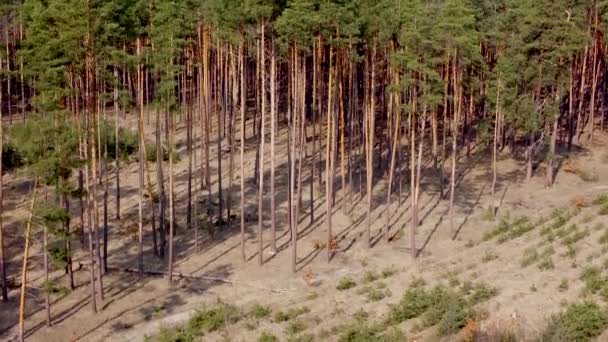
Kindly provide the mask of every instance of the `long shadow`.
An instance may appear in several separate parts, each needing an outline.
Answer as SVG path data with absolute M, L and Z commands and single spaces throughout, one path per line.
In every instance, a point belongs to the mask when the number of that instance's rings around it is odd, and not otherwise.
M 481 199 L 484 190 L 488 183 L 484 183 L 475 202 L 470 208 L 470 209 L 464 219 L 454 233 L 451 240 L 455 240 L 463 227 L 464 227 L 469 218 L 472 214 L 473 213 L 475 208 L 479 203 Z

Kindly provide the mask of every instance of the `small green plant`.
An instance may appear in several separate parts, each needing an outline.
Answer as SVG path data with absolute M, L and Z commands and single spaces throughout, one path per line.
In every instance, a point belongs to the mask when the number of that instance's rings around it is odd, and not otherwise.
M 601 194 L 595 197 L 592 202 L 593 205 L 601 205 L 608 204 L 608 193 L 603 193 L 605 194 Z
M 239 310 L 234 306 L 221 303 L 214 308 L 198 310 L 188 321 L 188 330 L 196 332 L 210 332 L 215 331 L 226 325 L 238 322 L 241 317 Z
M 248 316 L 257 319 L 261 319 L 266 317 L 270 315 L 271 311 L 270 307 L 260 305 L 260 304 L 255 303 L 257 304 L 252 305 L 248 313 Z
M 369 302 L 376 302 L 381 300 L 385 298 L 390 291 L 391 290 L 385 290 L 374 288 L 370 288 L 366 296 Z
M 376 273 L 372 271 L 367 271 L 364 275 L 363 279 L 363 283 L 369 283 L 373 282 L 379 278 L 379 275 Z
M 412 318 L 418 317 L 429 308 L 432 302 L 432 298 L 430 297 L 428 292 L 424 287 L 424 285 L 420 285 L 413 283 L 406 291 L 399 303 L 391 307 L 389 314 L 389 321 L 395 323 L 399 323 Z
M 273 321 L 278 323 L 281 322 L 285 322 L 295 318 L 303 314 L 310 312 L 310 310 L 308 307 L 304 306 L 305 307 L 297 308 L 292 308 L 287 311 L 288 312 L 281 311 L 277 312 L 273 317 Z
M 538 266 L 539 270 L 543 271 L 545 270 L 549 270 L 554 268 L 554 265 L 551 257 L 545 257 L 539 262 Z
M 57 296 L 63 296 L 69 293 L 71 291 L 67 288 L 59 285 L 55 282 L 51 280 L 45 280 L 42 285 L 42 289 L 45 294 Z
M 589 266 L 584 269 L 582 273 L 580 278 L 585 284 L 585 291 L 591 293 L 596 293 L 606 286 L 607 279 L 602 276 L 601 271 L 598 267 L 594 266 Z
M 608 203 L 601 205 L 598 212 L 599 215 L 604 216 L 608 215 Z
M 382 270 L 381 274 L 382 278 L 386 279 L 387 278 L 392 277 L 397 272 L 395 268 L 392 265 L 391 267 L 385 268 Z
M 289 323 L 286 329 L 287 334 L 292 335 L 294 335 L 299 333 L 307 329 L 307 326 L 305 322 L 301 320 L 297 319 L 290 322 Z
M 484 254 L 481 260 L 484 264 L 485 263 L 498 259 L 498 255 L 494 252 L 487 250 Z
M 342 278 L 338 281 L 338 283 L 335 289 L 342 291 L 350 289 L 356 286 L 356 283 L 351 277 L 347 276 Z
M 470 248 L 474 247 L 475 244 L 474 243 L 472 240 L 468 240 L 466 244 L 465 245 L 466 248 Z
M 577 251 L 575 246 L 571 245 L 568 245 L 567 248 L 566 252 L 565 252 L 560 256 L 568 257 L 572 259 L 576 256 Z
M 407 340 L 404 333 L 400 330 L 396 328 L 392 328 L 386 331 L 379 325 L 370 325 L 365 322 L 358 321 L 356 322 L 342 326 L 339 330 L 341 331 L 337 340 L 339 342 L 365 342 L 369 341 L 388 342 L 401 342 Z
M 532 284 L 530 287 L 530 291 L 533 292 L 537 292 L 538 289 L 537 288 L 535 284 Z
M 527 216 L 522 216 L 512 219 L 507 215 L 507 216 L 501 219 L 498 224 L 496 228 L 484 234 L 483 240 L 487 241 L 497 237 L 500 244 L 509 240 L 517 238 L 534 229 L 535 225 Z
M 306 300 L 313 300 L 318 298 L 319 296 L 320 295 L 316 292 L 312 292 L 310 293 L 306 296 Z
M 589 341 L 600 335 L 608 326 L 608 317 L 605 311 L 596 304 L 591 302 L 584 302 L 582 303 L 572 304 L 567 307 L 565 311 L 557 315 L 552 316 L 549 323 L 543 332 L 541 339 L 544 341 Z
M 521 261 L 521 265 L 522 267 L 526 267 L 537 262 L 539 260 L 540 256 L 536 248 L 534 247 L 530 247 L 525 250 L 524 251 L 523 257 Z
M 563 278 L 560 283 L 558 287 L 558 290 L 561 292 L 567 291 L 569 287 L 568 279 L 564 278 Z
M 262 332 L 262 334 L 258 337 L 257 342 L 277 342 L 279 341 L 277 337 L 271 334 L 266 332 Z
M 473 304 L 481 303 L 490 299 L 498 294 L 498 290 L 494 287 L 490 286 L 485 283 L 476 283 L 472 288 L 472 292 L 469 297 L 469 301 Z

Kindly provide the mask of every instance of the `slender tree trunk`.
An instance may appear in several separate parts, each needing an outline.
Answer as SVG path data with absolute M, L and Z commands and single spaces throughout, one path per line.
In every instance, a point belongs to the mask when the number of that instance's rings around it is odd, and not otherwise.
M 161 118 L 160 115 L 162 108 L 157 108 L 155 115 L 155 133 L 156 155 L 156 170 L 157 182 L 159 190 L 159 199 L 158 197 L 159 205 L 159 232 L 160 244 L 158 254 L 161 259 L 164 258 L 166 245 L 166 224 L 165 220 L 166 196 L 163 170 L 164 150 L 162 143 Z M 153 197 L 151 199 L 152 205 L 154 205 Z M 148 182 L 150 185 L 150 180 Z
M 571 63 L 570 81 L 569 86 L 569 93 L 568 124 L 568 151 L 570 151 L 573 143 L 574 130 L 573 113 L 574 98 L 573 89 L 575 61 L 574 62 L 574 58 Z
M 187 140 L 186 142 L 187 146 L 188 160 L 187 183 L 187 212 L 186 217 L 188 230 L 192 229 L 192 181 L 193 159 L 193 146 L 192 148 L 193 141 L 192 137 L 193 131 L 192 88 L 193 88 L 192 79 L 193 75 L 192 68 L 193 59 L 191 47 L 188 47 L 186 53 L 186 75 L 184 84 L 185 84 L 184 90 L 186 110 L 186 126 Z
M 259 148 L 260 152 L 259 159 L 258 206 L 258 229 L 259 251 L 259 263 L 261 266 L 264 262 L 263 251 L 263 238 L 262 234 L 263 230 L 263 192 L 264 170 L 264 145 L 266 98 L 265 83 L 265 43 L 264 39 L 265 33 L 265 27 L 261 24 L 261 63 L 260 67 L 261 81 L 261 90 L 260 94 L 261 98 L 261 121 L 259 135 Z
M 231 219 L 232 193 L 233 193 L 232 189 L 234 181 L 234 161 L 235 139 L 235 129 L 234 125 L 235 119 L 235 109 L 238 99 L 237 76 L 237 68 L 236 49 L 231 48 L 231 61 L 230 59 L 231 73 L 230 80 L 232 88 L 232 97 L 229 109 L 229 143 L 230 147 L 229 164 L 229 183 L 227 191 L 227 219 L 230 223 Z
M 317 91 L 318 87 L 318 72 L 317 59 L 318 59 L 316 47 L 316 39 L 313 43 L 313 75 L 312 104 L 313 108 L 312 113 L 312 155 L 311 166 L 310 189 L 310 224 L 314 224 L 314 181 L 316 173 L 317 155 L 317 122 L 319 114 Z
M 121 197 L 120 190 L 120 157 L 119 130 L 119 95 L 118 91 L 119 83 L 118 74 L 118 70 L 115 66 L 114 71 L 115 80 L 116 84 L 114 88 L 114 115 L 115 123 L 114 121 L 115 129 L 115 153 L 116 175 L 116 200 L 115 198 L 116 206 L 116 221 L 120 220 L 120 201 Z
M 387 193 L 386 218 L 386 222 L 384 230 L 384 235 L 386 243 L 390 242 L 389 241 L 390 217 L 390 210 L 392 189 L 394 168 L 395 168 L 396 152 L 398 148 L 399 140 L 400 114 L 401 113 L 397 112 L 395 117 L 394 134 L 390 165 L 389 174 L 388 186 Z M 392 120 L 392 118 L 389 119 Z
M 48 230 L 46 224 L 43 224 L 43 257 L 44 271 L 45 283 L 49 283 L 49 278 L 48 255 Z M 45 300 L 45 310 L 46 326 L 49 327 L 51 326 L 51 322 L 50 295 L 46 290 L 44 294 Z
M 271 158 L 270 183 L 271 201 L 270 205 L 271 225 L 271 252 L 276 254 L 276 220 L 275 191 L 275 146 L 276 124 L 276 79 L 277 75 L 276 68 L 276 60 L 274 46 L 274 42 L 271 42 L 271 64 L 270 87 L 270 99 L 271 123 L 270 136 L 271 140 L 270 147 Z
M 170 213 L 169 222 L 169 227 L 168 270 L 168 283 L 171 284 L 173 275 L 173 243 L 175 218 L 174 211 L 174 169 L 173 171 L 174 163 L 173 159 L 174 147 L 174 132 L 175 128 L 174 121 L 174 117 L 171 113 L 167 112 L 169 125 L 169 138 L 168 136 L 169 147 L 168 151 L 169 155 L 169 209 Z M 170 40 L 172 48 L 173 45 L 172 35 Z M 169 64 L 173 65 L 173 60 L 171 59 Z
M 589 129 L 589 142 L 593 143 L 594 132 L 595 126 L 595 111 L 596 95 L 598 72 L 598 63 L 597 59 L 598 53 L 597 30 L 598 20 L 598 13 L 597 2 L 594 8 L 594 34 L 593 32 L 594 47 L 592 73 L 592 89 L 590 102 Z
M 306 98 L 305 94 L 306 88 L 306 62 L 304 58 L 301 63 L 300 74 L 300 91 L 299 95 L 300 107 L 300 146 L 298 162 L 298 175 L 297 196 L 299 199 L 302 192 L 302 164 L 303 154 L 305 147 L 305 112 L 306 104 L 305 102 Z M 294 226 L 292 233 L 292 270 L 295 274 L 297 267 L 297 244 L 299 225 L 300 202 L 298 201 L 296 204 Z
M 500 121 L 500 102 L 501 80 L 499 75 L 498 82 L 496 101 L 495 121 L 494 130 L 493 148 L 492 155 L 492 173 L 491 198 L 492 198 L 491 209 L 494 216 L 496 213 L 497 207 L 495 203 L 495 192 L 497 177 L 497 143 L 499 135 Z M 553 173 L 549 169 L 551 169 L 553 155 L 551 154 L 549 163 L 548 173 L 550 172 Z
M 70 235 L 70 221 L 69 216 L 67 220 L 68 221 L 64 222 L 64 227 L 66 235 L 65 242 L 67 255 L 66 270 L 69 278 L 69 282 L 70 290 L 74 290 L 75 289 L 73 269 L 72 254 L 71 250 Z M 70 212 L 68 195 L 64 193 L 63 196 L 63 203 L 65 211 L 68 213 Z
M 446 130 L 448 129 L 448 123 L 447 119 L 449 108 L 449 98 L 450 66 L 449 68 L 450 60 L 450 55 L 448 51 L 446 58 L 444 72 L 444 102 L 443 109 L 442 132 L 442 142 L 439 173 L 439 178 L 440 198 L 443 199 L 445 194 L 444 193 L 444 183 L 445 161 L 447 138 Z
M 26 300 L 27 273 L 28 269 L 28 264 L 30 241 L 32 222 L 36 200 L 38 178 L 36 176 L 32 190 L 32 197 L 29 214 L 26 227 L 25 238 L 25 243 L 23 251 L 24 252 L 23 261 L 21 281 L 20 303 L 19 310 L 19 342 L 25 342 L 25 322 Z
M 583 126 L 583 105 L 585 101 L 586 76 L 587 72 L 586 73 L 587 65 L 589 45 L 586 45 L 584 51 L 582 58 L 582 66 L 580 86 L 579 92 L 580 90 L 578 105 L 577 117 L 576 130 L 576 139 L 577 143 L 580 143 L 580 139 L 582 134 Z
M 86 202 L 87 224 L 89 252 L 90 268 L 91 306 L 93 313 L 97 313 L 96 298 L 96 275 L 95 277 L 96 263 L 94 249 L 93 226 L 92 221 L 91 198 L 91 191 L 89 173 L 89 165 L 88 163 L 84 166 L 86 193 Z M 85 115 L 85 121 L 83 129 L 84 133 L 82 139 L 82 145 L 84 153 L 84 160 L 87 160 L 89 152 L 88 149 L 88 119 Z
M 3 170 L 2 159 L 0 156 L 0 280 L 2 287 L 1 289 L 2 293 L 2 300 L 7 303 L 8 299 L 8 287 L 6 273 L 6 259 L 4 245 L 3 226 L 3 222 L 2 217 L 4 213 L 3 206 Z M 0 104 L 0 154 L 3 150 L 3 114 L 2 107 Z M 2 82 L 0 82 L 0 103 L 2 103 Z M 0 58 L 0 73 L 2 70 L 2 63 Z
M 246 108 L 246 74 L 245 76 L 246 61 L 244 45 L 241 41 L 240 48 L 241 67 L 240 70 L 240 108 L 241 120 L 240 145 L 241 143 L 240 160 L 241 165 L 240 182 L 241 191 L 240 198 L 240 219 L 241 237 L 240 235 L 241 243 L 241 256 L 244 263 L 246 261 L 245 246 L 245 168 L 244 163 L 245 141 L 245 132 L 246 124 L 245 120 Z
M 456 167 L 457 159 L 457 148 L 458 130 L 458 126 L 461 114 L 462 100 L 461 101 L 462 95 L 460 75 L 457 72 L 457 58 L 458 54 L 457 51 L 454 55 L 454 67 L 453 65 L 454 80 L 455 106 L 452 131 L 452 145 L 450 191 L 450 202 L 449 207 L 450 227 L 451 233 L 455 234 L 454 223 L 454 207 L 453 209 L 455 190 Z
M 222 148 L 221 146 L 223 134 L 222 117 L 225 112 L 225 106 L 222 106 L 222 110 L 216 110 L 217 128 L 217 159 L 218 171 L 217 169 L 218 177 L 218 224 L 221 224 L 223 221 L 223 206 L 222 183 Z M 222 49 L 220 47 L 218 41 L 217 46 L 219 64 L 220 68 L 224 62 L 223 59 Z M 218 95 L 220 92 L 221 85 L 216 81 Z M 218 79 L 221 71 L 217 69 Z
M 367 150 L 367 224 L 366 235 L 367 247 L 371 249 L 371 220 L 373 189 L 373 176 L 374 160 L 373 156 L 374 150 L 375 120 L 375 67 L 374 67 L 376 52 L 376 45 L 373 43 L 372 51 L 370 56 L 369 69 L 371 69 L 369 97 L 368 101 L 369 107 L 367 115 L 368 119 L 368 126 L 367 139 L 368 143 Z
M 418 228 L 419 222 L 419 207 L 420 187 L 422 159 L 422 155 L 424 146 L 425 131 L 426 125 L 426 108 L 423 108 L 423 113 L 421 125 L 421 133 L 420 142 L 418 148 L 418 158 L 416 168 L 416 177 L 415 190 L 413 195 L 414 199 L 413 215 L 412 220 L 412 226 L 411 243 L 412 255 L 415 259 L 418 255 L 418 251 L 416 247 L 415 233 Z
M 13 122 L 12 115 L 12 108 L 11 77 L 10 75 L 11 71 L 10 60 L 9 29 L 9 25 L 6 25 L 5 33 L 6 51 L 6 57 L 7 65 L 6 63 L 8 77 L 7 78 L 7 105 L 9 117 L 9 123 L 11 126 Z
M 139 191 L 138 202 L 138 261 L 139 279 L 142 280 L 144 273 L 143 248 L 143 205 L 144 189 L 145 185 L 144 180 L 144 141 L 143 122 L 144 118 L 143 97 L 142 67 L 140 62 L 137 67 L 137 83 L 139 115 L 138 118 L 138 174 L 139 185 L 138 190 Z M 141 41 L 140 43 L 141 38 L 137 37 L 137 55 L 140 56 Z
M 334 239 L 332 231 L 332 204 L 331 183 L 334 179 L 331 179 L 331 161 L 330 156 L 333 149 L 333 131 L 332 108 L 332 91 L 333 75 L 332 71 L 333 65 L 333 47 L 330 46 L 329 59 L 329 77 L 327 91 L 328 91 L 327 104 L 327 123 L 326 146 L 326 195 L 325 193 L 326 201 L 326 222 L 328 235 L 327 236 L 327 257 L 328 263 L 331 259 Z

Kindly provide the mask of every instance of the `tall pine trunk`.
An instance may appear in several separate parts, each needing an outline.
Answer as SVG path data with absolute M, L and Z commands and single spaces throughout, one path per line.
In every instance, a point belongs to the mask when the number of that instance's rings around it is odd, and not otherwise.
M 26 295 L 27 277 L 30 241 L 32 226 L 32 222 L 35 206 L 38 182 L 38 178 L 36 176 L 32 190 L 32 197 L 29 214 L 26 226 L 25 238 L 23 261 L 22 267 L 20 301 L 19 310 L 19 342 L 25 342 L 25 325 L 26 303 Z
M 245 74 L 246 62 L 244 45 L 241 41 L 240 48 L 240 111 L 241 117 L 240 148 L 241 148 L 240 155 L 241 172 L 240 173 L 240 229 L 241 249 L 241 256 L 244 263 L 246 261 L 245 246 L 245 168 L 244 163 L 245 141 L 245 132 L 246 124 L 245 120 L 246 108 L 246 76 Z
M 0 156 L 0 280 L 1 284 L 2 300 L 7 303 L 8 299 L 8 287 L 6 273 L 6 259 L 4 245 L 3 224 L 2 217 L 4 213 L 3 206 L 3 170 L 2 159 Z M 3 151 L 3 115 L 2 106 L 0 106 L 0 151 Z M 0 82 L 0 103 L 2 103 L 2 82 Z M 2 63 L 0 58 L 0 73 L 2 70 Z
M 271 64 L 270 87 L 270 101 L 271 121 L 270 136 L 271 140 L 270 147 L 271 158 L 270 171 L 270 187 L 271 201 L 270 205 L 271 225 L 271 252 L 276 254 L 276 220 L 275 191 L 275 146 L 276 124 L 276 76 L 276 60 L 274 46 L 274 42 L 271 42 Z
M 263 192 L 264 170 L 264 147 L 265 117 L 266 102 L 265 79 L 265 27 L 261 24 L 261 63 L 260 67 L 261 81 L 261 90 L 260 94 L 261 98 L 261 114 L 259 137 L 259 165 L 258 169 L 259 174 L 258 189 L 258 229 L 259 251 L 259 264 L 262 265 L 264 261 L 263 252 Z

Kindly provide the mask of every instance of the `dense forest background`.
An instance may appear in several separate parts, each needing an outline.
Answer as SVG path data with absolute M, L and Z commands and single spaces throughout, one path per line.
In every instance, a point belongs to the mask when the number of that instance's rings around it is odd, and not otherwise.
M 604 34 L 608 5 L 605 1 L 543 0 L 288 0 L 182 0 L 28 0 L 3 2 L 0 12 L 0 34 L 5 48 L 0 51 L 0 113 L 5 134 L 1 169 L 17 167 L 35 181 L 28 229 L 40 220 L 49 256 L 72 276 L 72 241 L 87 241 L 91 283 L 92 309 L 97 310 L 95 298 L 103 295 L 103 274 L 108 271 L 108 221 L 121 219 L 120 165 L 133 153 L 139 167 L 139 263 L 136 272 L 145 276 L 143 251 L 148 248 L 167 263 L 167 278 L 172 279 L 175 210 L 174 175 L 176 125 L 185 127 L 188 164 L 186 207 L 186 226 L 197 244 L 199 231 L 211 232 L 233 223 L 240 223 L 242 255 L 245 261 L 245 220 L 258 220 L 259 264 L 264 263 L 262 231 L 269 228 L 270 251 L 276 252 L 275 192 L 287 192 L 292 270 L 296 272 L 298 226 L 303 213 L 315 220 L 314 206 L 304 207 L 303 194 L 322 191 L 328 214 L 334 210 L 337 193 L 346 212 L 354 195 L 367 196 L 366 246 L 371 247 L 370 230 L 374 183 L 381 178 L 388 178 L 387 209 L 393 193 L 409 190 L 412 210 L 409 250 L 414 258 L 419 254 L 413 234 L 417 230 L 420 180 L 428 169 L 448 204 L 451 230 L 456 231 L 453 212 L 459 154 L 491 153 L 492 197 L 496 191 L 497 155 L 502 152 L 522 161 L 528 181 L 542 163 L 547 186 L 552 186 L 560 164 L 559 151 L 568 151 L 593 143 L 594 135 L 606 128 L 608 74 Z M 245 143 L 252 140 L 256 147 L 254 177 L 258 191 L 258 217 L 245 212 Z M 288 187 L 275 189 L 276 137 L 278 128 L 287 127 Z M 325 215 L 327 259 L 331 260 L 336 244 L 330 215 Z M 4 249 L 0 225 L 0 276 L 3 298 L 7 299 Z M 24 301 L 29 244 L 26 236 L 22 281 Z M 35 205 L 38 186 L 53 195 Z M 154 125 L 154 141 L 146 141 L 143 125 Z M 383 237 L 388 243 L 392 233 L 387 214 Z M 126 118 L 137 118 L 137 129 L 125 127 Z M 487 209 L 495 215 L 500 206 L 498 199 Z M 153 235 L 153 246 L 143 246 L 144 236 Z M 108 217 L 108 205 L 115 205 L 115 217 Z M 222 154 L 229 153 L 229 165 L 222 165 Z M 218 165 L 215 175 L 209 165 L 214 158 Z M 263 215 L 270 215 L 270 228 L 264 225 Z M 270 208 L 264 207 L 264 197 L 271 197 Z M 115 188 L 115 198 L 109 198 L 109 188 Z M 210 146 L 216 146 L 217 155 L 210 155 Z M 49 282 L 47 292 L 58 290 Z M 74 207 L 81 213 L 73 218 Z

